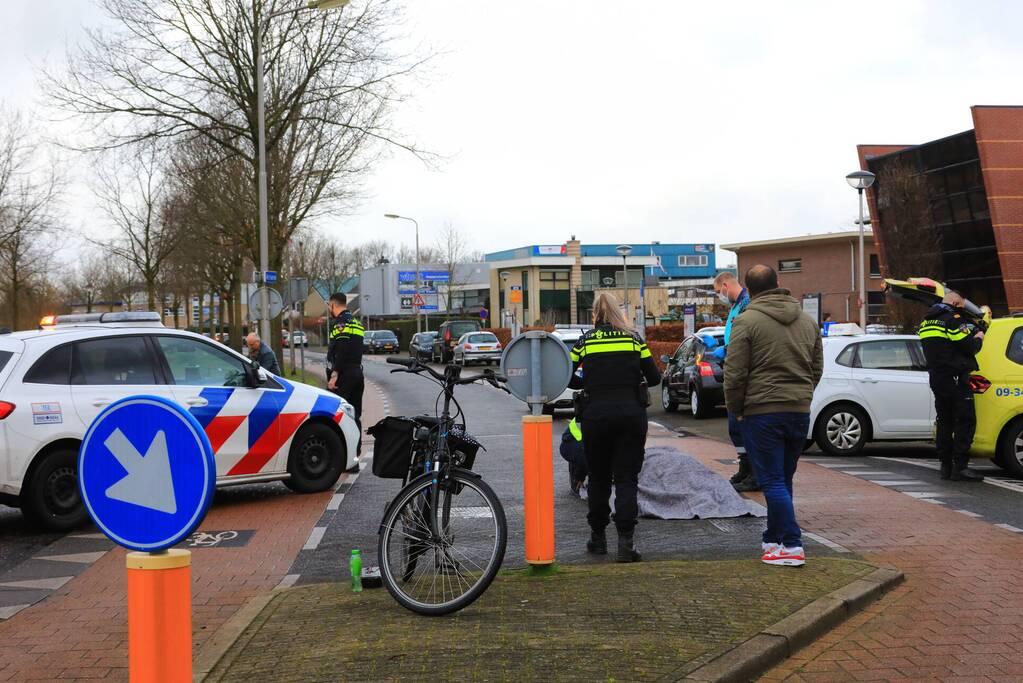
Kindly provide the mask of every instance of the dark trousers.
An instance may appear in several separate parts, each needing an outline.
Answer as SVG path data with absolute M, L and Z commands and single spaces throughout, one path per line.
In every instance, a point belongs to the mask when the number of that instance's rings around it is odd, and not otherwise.
M 585 450 L 582 443 L 568 435 L 563 436 L 559 451 L 562 457 L 569 463 L 570 476 L 573 482 L 580 482 L 586 479 L 588 471 Z
M 744 416 L 742 423 L 744 440 L 749 458 L 766 500 L 768 513 L 767 528 L 763 534 L 763 543 L 780 543 L 787 547 L 801 547 L 801 531 L 796 520 L 793 501 L 793 479 L 798 460 L 803 451 L 809 426 L 809 414 L 785 412 Z
M 961 459 L 965 460 L 972 444 L 976 427 L 976 419 L 973 394 L 969 385 L 970 372 L 964 371 L 958 375 L 931 373 L 930 378 L 930 386 L 935 397 L 936 419 L 936 435 L 935 442 L 938 455 L 941 460 Z
M 738 455 L 742 456 L 746 455 L 746 451 L 743 440 L 741 423 L 736 418 L 730 411 L 727 416 L 728 422 L 728 434 Z
M 339 369 L 339 378 L 334 392 L 353 406 L 356 418 L 356 422 L 361 432 L 362 401 L 365 384 L 363 371 L 361 367 L 352 367 Z
M 624 414 L 620 411 L 588 409 L 582 422 L 583 442 L 589 476 L 588 497 L 589 513 L 587 518 L 592 530 L 603 530 L 610 522 L 610 499 L 612 483 L 615 488 L 616 501 L 615 523 L 619 532 L 631 532 L 636 526 L 638 514 L 637 492 L 639 475 L 642 468 L 647 430 L 647 419 L 645 411 L 638 412 L 634 409 Z

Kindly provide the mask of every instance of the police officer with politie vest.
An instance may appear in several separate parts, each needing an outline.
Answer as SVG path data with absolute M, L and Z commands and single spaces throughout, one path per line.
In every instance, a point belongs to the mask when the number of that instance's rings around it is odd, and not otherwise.
M 647 346 L 628 323 L 615 298 L 603 291 L 595 298 L 593 313 L 594 329 L 587 331 L 572 348 L 573 374 L 569 387 L 578 389 L 576 414 L 580 421 L 588 478 L 588 521 L 592 532 L 586 548 L 593 554 L 607 554 L 606 526 L 610 523 L 610 499 L 612 480 L 615 488 L 615 523 L 618 534 L 618 562 L 636 562 L 642 558 L 634 547 L 634 533 L 638 516 L 637 490 L 639 474 L 643 465 L 647 426 L 648 388 L 660 384 L 661 375 Z
M 330 326 L 328 335 L 327 366 L 328 388 L 352 405 L 355 412 L 356 422 L 361 431 L 362 398 L 364 389 L 364 380 L 362 364 L 364 326 L 347 309 L 347 296 L 343 293 L 333 293 L 329 299 L 329 310 L 333 319 Z
M 971 372 L 979 369 L 975 356 L 980 351 L 984 333 L 976 323 L 975 317 L 968 315 L 964 309 L 966 302 L 960 294 L 952 290 L 947 290 L 943 300 L 929 309 L 919 328 L 919 336 L 927 363 L 930 385 L 935 398 L 936 418 L 936 435 L 935 442 L 941 468 L 940 478 L 971 482 L 983 481 L 983 477 L 967 468 L 976 422 L 973 394 L 970 385 Z

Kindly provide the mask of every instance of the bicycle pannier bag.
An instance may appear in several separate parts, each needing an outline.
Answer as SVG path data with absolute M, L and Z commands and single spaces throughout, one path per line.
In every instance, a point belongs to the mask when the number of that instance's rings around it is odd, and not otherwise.
M 414 421 L 399 417 L 387 416 L 368 429 L 367 433 L 374 437 L 374 456 L 372 468 L 373 474 L 382 478 L 390 478 L 403 479 L 408 473 L 412 458 L 413 438 L 417 426 Z

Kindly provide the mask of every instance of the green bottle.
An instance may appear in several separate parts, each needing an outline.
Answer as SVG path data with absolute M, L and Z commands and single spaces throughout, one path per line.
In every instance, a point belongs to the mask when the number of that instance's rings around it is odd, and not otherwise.
M 349 565 L 350 569 L 352 590 L 354 592 L 362 592 L 362 583 L 361 579 L 362 569 L 362 560 L 360 550 L 353 548 Z

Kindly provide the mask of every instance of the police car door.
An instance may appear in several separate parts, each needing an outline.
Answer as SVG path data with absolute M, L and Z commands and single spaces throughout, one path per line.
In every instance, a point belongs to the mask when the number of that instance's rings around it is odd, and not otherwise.
M 75 411 L 87 429 L 102 410 L 119 399 L 140 394 L 156 395 L 172 400 L 173 396 L 164 382 L 152 348 L 144 334 L 95 337 L 74 342 L 72 348 L 71 393 Z
M 175 400 L 189 410 L 206 432 L 214 452 L 218 478 L 271 473 L 285 467 L 278 457 L 280 431 L 278 421 L 285 400 L 282 387 L 273 380 L 258 387 L 250 386 L 245 359 L 214 343 L 182 335 L 155 335 L 154 340 L 165 362 L 166 371 L 169 375 Z

